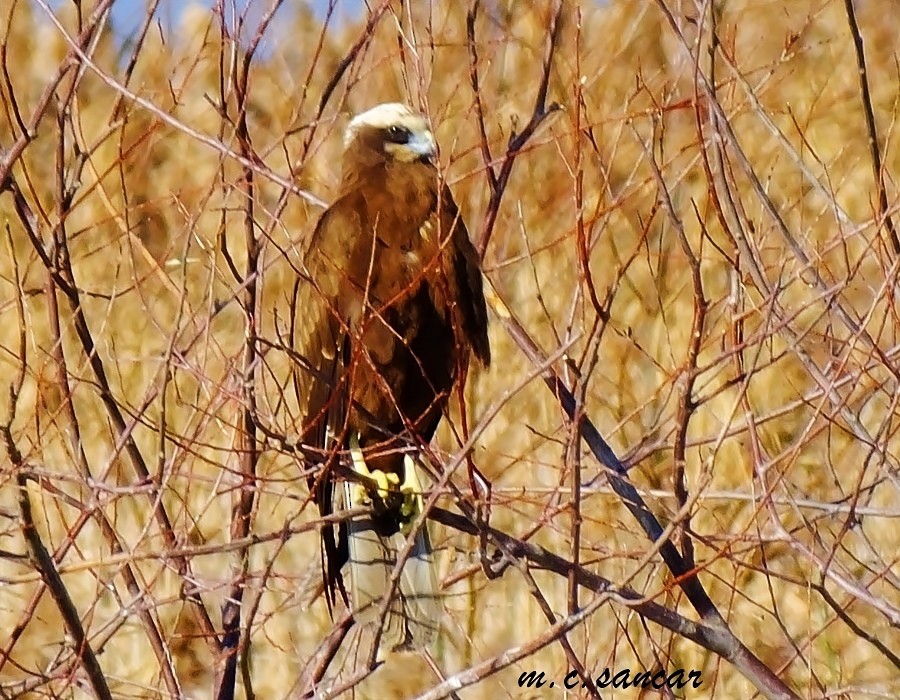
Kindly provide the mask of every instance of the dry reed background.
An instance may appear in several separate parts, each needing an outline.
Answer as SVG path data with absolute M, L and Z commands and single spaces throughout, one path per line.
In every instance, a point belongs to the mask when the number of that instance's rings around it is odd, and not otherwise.
M 349 114 L 388 99 L 419 104 L 433 120 L 448 181 L 475 238 L 500 204 L 483 265 L 497 292 L 578 398 L 578 405 L 628 465 L 631 478 L 682 550 L 690 541 L 702 583 L 734 633 L 772 673 L 803 697 L 900 697 L 900 549 L 897 414 L 900 323 L 894 297 L 900 250 L 891 219 L 897 215 L 900 13 L 895 0 L 564 2 L 549 73 L 547 103 L 556 102 L 517 155 L 501 200 L 490 193 L 484 143 L 499 171 L 512 132 L 527 127 L 539 91 L 555 4 L 517 0 L 483 1 L 467 41 L 467 2 L 374 2 L 366 17 L 328 24 L 296 2 L 273 18 L 245 77 L 241 68 L 270 4 L 254 1 L 252 22 L 192 6 L 173 28 L 151 24 L 122 47 L 110 30 L 105 2 L 66 3 L 51 17 L 43 2 L 18 0 L 2 8 L 0 331 L 0 422 L 7 423 L 0 486 L 0 697 L 88 697 L 105 683 L 114 697 L 211 697 L 226 666 L 210 630 L 221 633 L 227 596 L 243 590 L 238 696 L 299 697 L 316 674 L 314 655 L 335 627 L 315 589 L 318 578 L 317 538 L 298 459 L 259 432 L 258 455 L 244 430 L 248 411 L 272 430 L 290 434 L 290 414 L 279 401 L 274 343 L 293 279 L 290 263 L 322 208 L 285 183 L 328 201 L 337 183 L 341 130 Z M 459 697 L 563 697 L 560 689 L 519 688 L 519 674 L 534 669 L 559 678 L 567 669 L 699 669 L 704 683 L 678 697 L 750 698 L 762 676 L 648 620 L 614 596 L 612 600 L 519 560 L 491 581 L 479 564 L 477 538 L 434 524 L 448 613 L 432 669 L 421 655 L 395 656 L 365 678 L 366 636 L 351 628 L 318 689 L 362 678 L 355 697 L 414 697 L 459 673 Z M 493 368 L 469 377 L 469 430 L 480 430 L 473 459 L 495 487 L 491 526 L 557 553 L 692 620 L 698 617 L 548 390 L 499 317 L 492 317 Z M 248 353 L 246 301 L 256 293 L 262 357 Z M 60 590 L 67 591 L 104 683 L 75 639 Z M 595 612 L 566 634 L 553 634 L 551 623 L 599 600 Z M 445 462 L 457 455 L 459 443 L 446 420 L 437 440 Z M 869 94 L 861 88 L 854 37 L 863 37 Z M 249 404 L 247 361 L 254 361 L 256 407 Z M 644 697 L 636 690 L 606 690 L 601 697 Z M 461 467 L 451 480 L 466 494 L 469 484 Z M 245 271 L 258 253 L 259 285 Z M 866 105 L 879 137 L 870 145 Z M 25 538 L 29 504 L 36 538 Z M 39 563 L 40 542 L 56 559 Z

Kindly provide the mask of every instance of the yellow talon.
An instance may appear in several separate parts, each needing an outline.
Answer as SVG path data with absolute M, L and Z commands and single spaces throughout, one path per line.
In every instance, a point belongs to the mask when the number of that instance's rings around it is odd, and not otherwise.
M 369 470 L 360 447 L 357 433 L 354 432 L 351 436 L 349 442 L 349 449 L 354 470 L 359 474 L 367 477 L 372 478 L 372 474 Z M 352 500 L 354 504 L 365 505 L 371 505 L 372 502 L 365 484 L 360 482 L 357 482 L 352 485 Z
M 402 484 L 397 473 L 386 473 L 380 470 L 370 470 L 366 464 L 362 450 L 359 444 L 358 434 L 354 432 L 349 441 L 349 449 L 354 470 L 359 474 L 375 482 L 376 486 L 375 491 L 384 503 L 388 503 L 392 494 L 401 494 L 400 515 L 403 523 L 402 530 L 407 530 L 410 524 L 423 509 L 422 487 L 419 482 L 417 464 L 410 454 L 404 455 L 404 480 Z M 352 487 L 352 494 L 354 503 L 365 505 L 372 505 L 371 491 L 364 482 L 357 482 Z
M 370 471 L 359 444 L 358 434 L 354 432 L 349 441 L 349 449 L 354 469 L 357 473 L 375 482 L 376 486 L 376 491 L 382 500 L 386 502 L 390 494 L 398 492 L 399 480 L 398 474 L 386 473 L 380 470 Z M 372 501 L 365 483 L 359 483 L 354 484 L 354 501 L 363 504 L 371 505 Z

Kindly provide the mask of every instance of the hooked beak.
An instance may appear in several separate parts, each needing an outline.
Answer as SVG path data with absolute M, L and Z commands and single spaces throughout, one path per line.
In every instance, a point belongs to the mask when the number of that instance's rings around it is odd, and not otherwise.
M 407 147 L 416 155 L 416 161 L 422 163 L 429 164 L 433 164 L 437 154 L 436 144 L 433 136 L 429 130 L 424 132 L 416 133 L 411 140 L 407 143 Z

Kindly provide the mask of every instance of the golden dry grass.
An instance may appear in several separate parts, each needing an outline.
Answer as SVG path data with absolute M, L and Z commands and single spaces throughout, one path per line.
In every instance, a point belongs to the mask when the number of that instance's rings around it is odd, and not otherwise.
M 695 305 L 689 263 L 651 167 L 652 153 L 699 266 L 709 311 L 701 337 L 685 466 L 701 579 L 739 639 L 803 697 L 900 697 L 900 669 L 840 617 L 818 591 L 825 566 L 843 579 L 825 584 L 842 613 L 886 647 L 898 650 L 898 499 L 896 255 L 875 218 L 877 200 L 852 40 L 843 3 L 835 0 L 724 3 L 718 21 L 717 98 L 762 189 L 755 192 L 731 145 L 724 181 L 770 294 L 758 286 L 745 255 L 734 272 L 733 215 L 718 216 L 701 155 L 714 156 L 711 138 L 701 147 L 693 59 L 654 3 L 567 3 L 548 94 L 565 109 L 548 119 L 517 159 L 485 261 L 485 272 L 520 322 L 549 355 L 572 338 L 571 359 L 581 364 L 587 413 L 619 455 L 637 455 L 631 474 L 665 525 L 676 513 L 673 457 Z M 88 68 L 77 86 L 65 135 L 65 169 L 88 154 L 64 227 L 83 309 L 118 405 L 150 470 L 214 622 L 236 573 L 237 555 L 225 549 L 241 483 L 239 437 L 245 316 L 220 244 L 224 241 L 240 271 L 246 265 L 241 165 L 197 138 L 189 129 L 237 150 L 234 128 L 219 116 L 220 58 L 229 66 L 233 44 L 220 42 L 218 22 L 206 9 L 190 8 L 170 32 L 149 31 L 127 88 L 159 111 L 126 98 L 111 124 L 119 92 Z M 152 499 L 117 440 L 65 300 L 60 295 L 62 347 L 91 484 L 78 467 L 50 325 L 45 271 L 6 192 L 0 201 L 6 231 L 0 268 L 0 421 L 12 409 L 7 389 L 24 363 L 25 379 L 10 432 L 36 478 L 28 486 L 39 532 L 51 552 L 63 545 L 81 513 L 103 511 L 125 553 L 115 554 L 94 517 L 87 520 L 58 564 L 116 698 L 168 696 L 137 608 L 150 610 L 165 638 L 185 694 L 211 697 L 215 662 L 182 595 L 182 581 L 152 513 Z M 280 15 L 250 73 L 248 113 L 253 146 L 265 167 L 327 201 L 337 184 L 341 129 L 348 115 L 380 101 L 402 100 L 425 106 L 433 121 L 448 180 L 473 235 L 479 231 L 489 203 L 466 42 L 466 2 L 415 3 L 413 17 L 387 12 L 327 104 L 306 155 L 302 150 L 326 84 L 365 26 L 354 22 L 327 27 L 306 10 Z M 498 323 L 493 323 L 493 368 L 469 377 L 470 424 L 489 418 L 474 459 L 495 486 L 492 526 L 572 557 L 570 427 L 530 363 Z M 311 656 L 332 625 L 323 600 L 304 600 L 319 571 L 316 534 L 278 535 L 314 518 L 296 460 L 272 447 L 261 454 L 254 533 L 271 539 L 250 548 L 246 601 L 253 604 L 250 669 L 257 698 L 291 697 Z M 479 573 L 474 539 L 435 527 L 448 614 L 435 656 L 445 675 L 453 674 L 545 633 L 548 622 L 517 569 L 492 582 Z M 27 558 L 3 556 L 0 580 L 0 667 L 0 693 L 41 697 L 86 697 L 86 684 L 58 670 L 73 654 L 57 606 L 46 591 L 30 611 L 41 578 Z M 493 154 L 499 159 L 512 129 L 529 119 L 541 73 L 551 3 L 510 0 L 484 8 L 476 25 L 485 126 Z M 610 602 L 568 636 L 587 670 L 666 667 L 702 670 L 704 685 L 683 697 L 751 698 L 754 687 L 732 664 Z M 585 453 L 580 558 L 595 572 L 695 617 L 658 559 L 641 562 L 650 546 Z M 293 282 L 290 260 L 321 210 L 295 195 L 276 213 L 281 185 L 258 172 L 255 218 L 264 247 L 260 323 L 270 338 Z M 900 21 L 893 0 L 857 2 L 892 211 L 900 154 L 896 137 Z M 57 28 L 28 3 L 2 18 L 13 95 L 26 119 L 69 49 Z M 52 109 L 12 172 L 38 217 L 45 243 L 59 218 L 55 181 L 59 132 Z M 519 674 L 534 668 L 558 677 L 571 666 L 558 643 L 464 690 L 460 697 L 558 697 L 560 690 L 518 688 Z M 398 654 L 358 686 L 357 698 L 412 697 L 437 683 L 422 657 Z M 16 477 L 6 456 L 0 482 L 0 550 L 24 555 Z M 582 177 L 590 277 L 610 316 L 599 337 L 578 252 L 577 179 Z M 260 415 L 289 432 L 290 420 L 271 377 L 260 382 Z M 96 67 L 121 82 L 125 64 L 107 32 L 93 51 Z M 557 616 L 567 614 L 567 582 L 537 571 L 534 578 Z M 669 2 L 689 41 L 710 39 L 692 4 Z M 0 142 L 6 149 L 20 136 L 5 87 Z M 333 666 L 349 675 L 362 652 L 350 643 Z M 143 594 L 137 600 L 123 585 L 123 562 L 131 561 Z M 803 265 L 765 205 L 769 202 L 811 264 Z M 742 377 L 734 360 L 736 318 L 743 320 Z M 438 443 L 450 453 L 457 445 L 445 425 Z M 69 7 L 58 15 L 71 32 L 76 20 Z M 227 108 L 237 111 L 226 75 Z M 602 697 L 638 697 L 620 689 Z

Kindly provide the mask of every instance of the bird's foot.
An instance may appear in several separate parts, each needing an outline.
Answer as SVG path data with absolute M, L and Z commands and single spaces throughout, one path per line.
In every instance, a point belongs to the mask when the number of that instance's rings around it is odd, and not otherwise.
M 377 469 L 371 471 L 366 463 L 356 432 L 349 440 L 349 449 L 354 470 L 358 474 L 366 478 L 364 482 L 357 482 L 352 487 L 353 504 L 368 505 L 384 508 L 398 507 L 403 530 L 406 530 L 415 518 L 423 509 L 422 489 L 418 477 L 418 467 L 414 459 L 408 454 L 404 456 L 404 480 L 402 484 L 397 473 L 387 473 Z M 393 505 L 399 500 L 398 506 Z M 374 490 L 371 483 L 375 484 Z
M 353 502 L 365 505 L 373 505 L 373 499 L 371 495 L 371 482 L 375 483 L 375 492 L 380 499 L 382 503 L 387 503 L 392 493 L 397 494 L 399 485 L 399 476 L 393 473 L 386 473 L 380 470 L 370 470 L 367 465 L 361 448 L 359 444 L 358 435 L 354 432 L 349 441 L 349 449 L 354 470 L 358 474 L 370 480 L 369 484 L 362 482 L 358 482 L 353 485 Z

